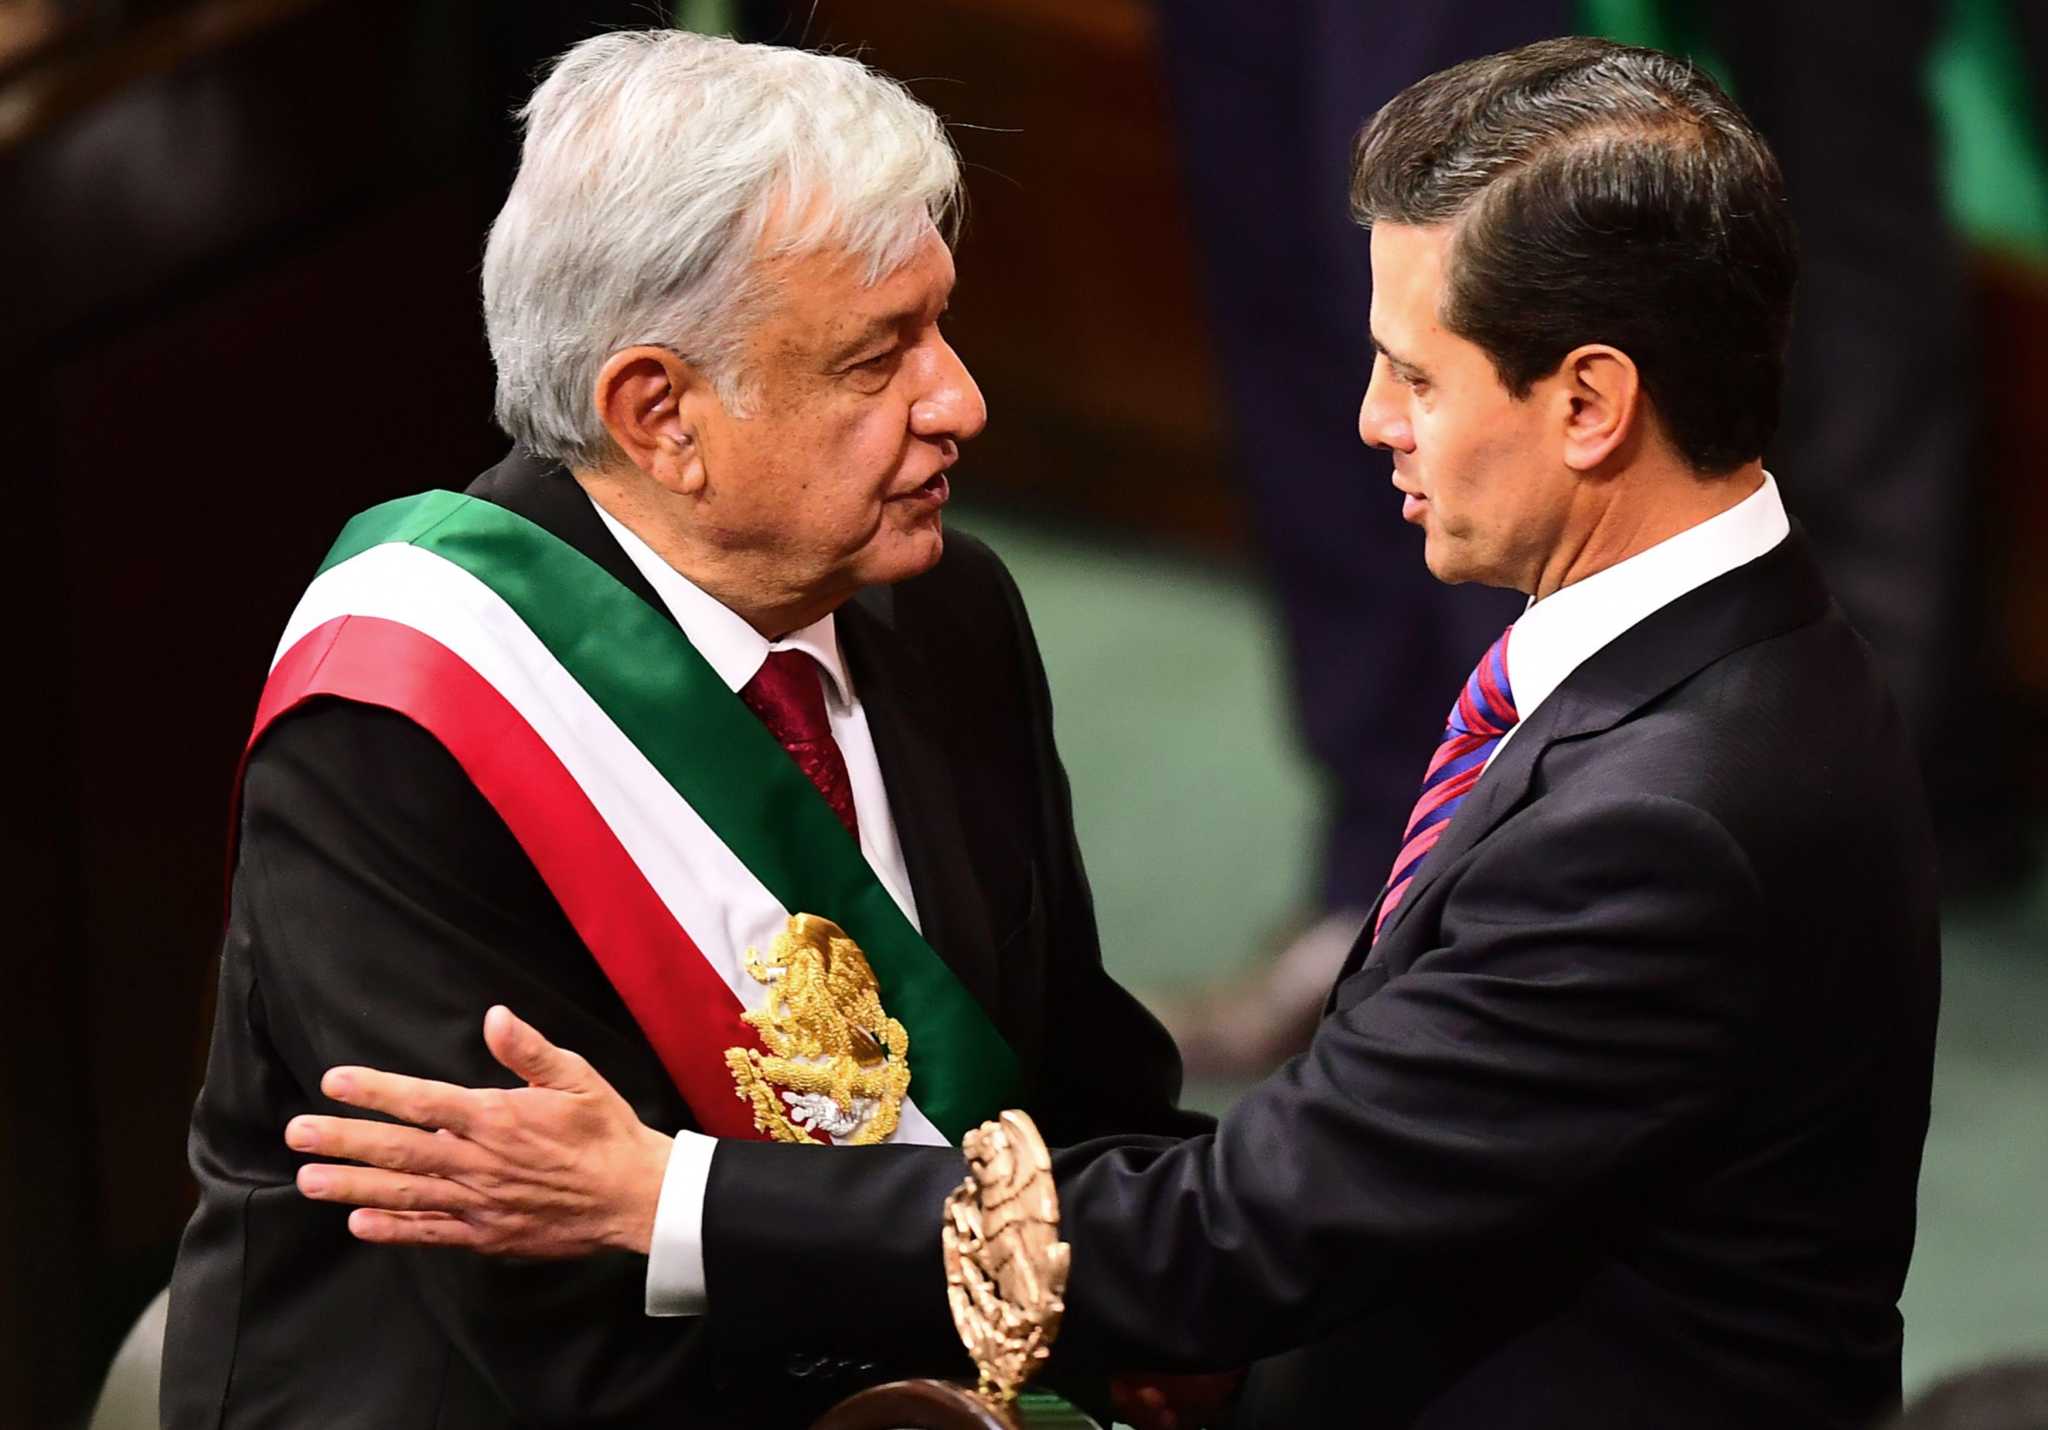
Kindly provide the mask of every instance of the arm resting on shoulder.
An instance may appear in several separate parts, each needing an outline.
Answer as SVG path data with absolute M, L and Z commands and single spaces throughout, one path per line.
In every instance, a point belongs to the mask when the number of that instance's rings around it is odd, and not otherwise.
M 1759 981 L 1745 961 L 1761 919 L 1761 896 L 1741 851 L 1719 825 L 1692 806 L 1652 796 L 1574 803 L 1553 796 L 1473 849 L 1448 899 L 1441 941 L 1374 994 L 1324 1021 L 1308 1051 L 1245 1096 L 1212 1134 L 1184 1141 L 1107 1139 L 1056 1153 L 1055 1166 L 1073 1269 L 1057 1363 L 1169 1369 L 1236 1365 L 1305 1341 L 1383 1304 L 1397 1267 L 1566 1227 L 1588 1198 L 1648 1178 L 1735 1086 Z M 804 1149 L 723 1143 L 711 1161 L 704 1202 L 704 1265 L 713 1324 L 788 1323 L 793 1309 L 774 1289 L 800 1276 L 808 1286 L 798 1320 L 856 1303 L 868 1309 L 840 1334 L 949 1335 L 937 1230 L 943 1196 L 960 1178 L 957 1155 L 941 1149 L 855 1149 L 799 1162 Z
M 390 712 L 327 703 L 282 722 L 253 756 L 246 783 L 237 894 L 248 915 L 231 936 L 251 963 L 269 1018 L 269 1056 L 301 1091 L 291 1112 L 340 1111 L 318 1092 L 322 1073 L 336 1064 L 369 1065 L 467 1085 L 511 1087 L 520 1081 L 493 1060 L 480 1035 L 483 1013 L 495 1002 L 513 1003 L 546 1035 L 585 1054 L 648 1123 L 674 1123 L 678 1104 L 616 997 L 505 828 L 447 753 L 424 731 Z M 356 1246 L 342 1255 L 399 1258 L 421 1302 L 504 1405 L 542 1422 L 628 1418 L 670 1400 L 695 1351 L 696 1323 L 652 1322 L 644 1315 L 645 1258 L 620 1252 L 545 1264 L 474 1257 L 436 1249 Z M 308 1205 L 309 1214 L 343 1218 L 346 1210 Z M 269 1134 L 282 1155 L 281 1120 Z

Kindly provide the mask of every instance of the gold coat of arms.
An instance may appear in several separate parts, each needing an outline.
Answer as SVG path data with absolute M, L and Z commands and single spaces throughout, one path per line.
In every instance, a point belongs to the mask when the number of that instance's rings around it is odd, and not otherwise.
M 744 964 L 750 976 L 771 989 L 764 1006 L 741 1015 L 758 1032 L 767 1051 L 735 1047 L 724 1054 L 741 1098 L 752 1103 L 756 1128 L 775 1140 L 801 1143 L 818 1131 L 845 1145 L 863 1145 L 884 1142 L 896 1128 L 911 1076 L 907 1060 L 908 1036 L 901 1022 L 888 1016 L 881 1003 L 877 979 L 860 948 L 836 923 L 815 914 L 793 914 L 765 958 L 749 948 Z
M 968 1165 L 968 1178 L 947 1198 L 942 1236 L 949 1302 L 958 1331 L 980 1374 L 979 1392 L 1000 1408 L 1009 1405 L 1047 1358 L 1061 1322 L 1070 1261 L 1070 1246 L 1059 1238 L 1060 1212 L 1047 1148 L 1028 1115 L 1010 1109 L 965 1136 L 962 1146 Z

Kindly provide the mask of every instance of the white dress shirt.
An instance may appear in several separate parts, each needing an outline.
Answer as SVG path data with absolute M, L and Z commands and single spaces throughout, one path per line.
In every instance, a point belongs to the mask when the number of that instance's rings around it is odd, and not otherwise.
M 1519 721 L 1496 745 L 1488 760 L 1498 756 L 1534 712 L 1580 664 L 1651 614 L 1704 584 L 1775 549 L 1789 532 L 1789 521 L 1773 478 L 1767 472 L 1759 489 L 1729 509 L 1662 542 L 1530 604 L 1514 624 L 1507 648 L 1508 679 Z
M 1775 548 L 1789 532 L 1788 519 L 1773 479 L 1766 473 L 1761 488 L 1728 510 L 1626 560 L 1531 603 L 1514 626 L 1507 653 L 1509 680 L 1521 721 L 1525 721 L 1581 663 L 1631 627 L 1683 595 Z M 701 1315 L 707 1307 L 702 1268 L 702 1204 L 716 1139 L 688 1131 L 678 1133 L 661 1192 L 647 1283 L 646 1308 L 649 1315 Z M 1513 730 L 1494 747 L 1495 756 L 1513 736 Z
M 759 672 L 771 652 L 793 648 L 811 656 L 821 668 L 830 731 L 846 763 L 863 854 L 880 882 L 915 928 L 921 926 L 867 721 L 838 642 L 833 614 L 772 642 L 658 556 L 641 538 L 593 501 L 600 518 L 673 615 L 686 637 L 728 688 L 737 693 Z M 701 1233 L 702 1201 L 714 1139 L 686 1132 L 679 1135 L 664 1179 L 654 1227 L 646 1290 L 648 1314 L 693 1314 L 702 1310 L 703 1284 Z

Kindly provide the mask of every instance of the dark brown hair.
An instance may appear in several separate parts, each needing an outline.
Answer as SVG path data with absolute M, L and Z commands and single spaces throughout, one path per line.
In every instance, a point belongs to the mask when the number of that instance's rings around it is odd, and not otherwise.
M 1440 321 L 1487 352 L 1504 387 L 1521 399 L 1576 346 L 1601 341 L 1625 351 L 1638 367 L 1645 392 L 1682 456 L 1701 474 L 1725 473 L 1760 455 L 1776 429 L 1798 257 L 1780 172 L 1767 144 L 1710 76 L 1672 55 L 1591 38 L 1564 37 L 1464 63 L 1422 79 L 1381 108 L 1357 139 L 1351 205 L 1360 223 L 1455 224 Z

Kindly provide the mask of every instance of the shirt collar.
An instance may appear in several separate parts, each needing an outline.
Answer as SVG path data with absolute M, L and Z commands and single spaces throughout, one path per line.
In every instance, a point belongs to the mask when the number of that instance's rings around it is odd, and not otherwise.
M 838 643 L 834 613 L 771 642 L 736 613 L 687 578 L 652 550 L 641 538 L 592 499 L 592 504 L 602 521 L 665 604 L 687 638 L 728 688 L 738 693 L 760 670 L 771 651 L 794 649 L 810 655 L 824 671 L 826 696 L 837 708 L 845 708 L 853 700 L 853 687 Z
M 1580 664 L 1632 627 L 1685 594 L 1775 548 L 1789 532 L 1789 521 L 1773 477 L 1767 471 L 1758 490 L 1731 508 L 1617 564 L 1531 603 L 1514 625 L 1507 652 L 1509 682 L 1519 718 L 1526 720 Z

